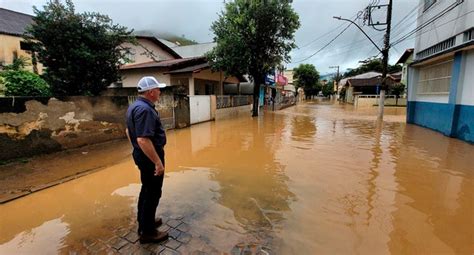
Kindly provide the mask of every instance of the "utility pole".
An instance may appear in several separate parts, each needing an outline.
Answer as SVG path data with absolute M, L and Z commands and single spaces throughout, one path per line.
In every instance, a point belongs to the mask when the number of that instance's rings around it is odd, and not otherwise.
M 367 16 L 363 19 L 368 19 L 369 21 L 368 25 L 379 31 L 383 31 L 374 27 L 378 26 L 382 26 L 386 25 L 384 40 L 384 48 L 380 49 L 378 46 L 357 23 L 351 20 L 335 16 L 333 18 L 346 21 L 351 23 L 357 27 L 372 43 L 379 51 L 383 55 L 382 64 L 382 76 L 380 96 L 378 112 L 378 119 L 381 120 L 383 119 L 384 110 L 385 92 L 387 88 L 386 79 L 388 71 L 388 61 L 390 45 L 390 37 L 392 14 L 392 0 L 388 0 L 388 5 L 368 6 L 367 9 Z M 382 7 L 387 7 L 387 12 L 386 23 L 379 23 L 381 22 L 373 23 L 372 20 L 372 9 L 376 8 L 380 9 Z
M 337 68 L 336 78 L 335 80 L 335 84 L 332 85 L 335 86 L 335 91 L 338 99 L 339 94 L 338 96 L 338 85 L 340 78 L 339 74 L 339 70 L 340 66 L 338 65 L 336 66 L 329 66 L 329 68 Z
M 337 83 L 339 80 L 339 70 L 340 66 L 329 66 L 329 68 L 333 68 L 337 69 L 336 78 Z
M 383 66 L 382 71 L 382 81 L 380 94 L 380 98 L 378 112 L 378 119 L 381 120 L 383 119 L 384 111 L 385 92 L 387 88 L 387 84 L 386 79 L 388 71 L 388 63 L 390 44 L 391 18 L 392 20 L 392 0 L 389 0 L 387 12 L 387 22 L 386 20 L 387 26 L 384 41 L 384 48 L 382 51 L 383 58 L 382 62 Z

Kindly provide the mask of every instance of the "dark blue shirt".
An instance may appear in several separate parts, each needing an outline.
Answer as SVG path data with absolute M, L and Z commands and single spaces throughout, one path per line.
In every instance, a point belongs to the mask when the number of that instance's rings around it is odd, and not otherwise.
M 160 120 L 160 117 L 154 106 L 154 104 L 145 98 L 140 97 L 127 109 L 127 126 L 132 145 L 133 145 L 134 149 L 141 151 L 141 150 L 137 142 L 137 137 L 145 137 L 149 138 L 152 142 L 154 146 L 157 151 L 162 150 L 166 143 L 166 136 L 165 131 Z

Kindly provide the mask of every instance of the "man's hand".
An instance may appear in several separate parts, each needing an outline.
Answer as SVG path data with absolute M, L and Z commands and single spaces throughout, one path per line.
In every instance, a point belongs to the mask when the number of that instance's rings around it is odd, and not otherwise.
M 140 147 L 147 157 L 153 162 L 155 162 L 155 170 L 154 175 L 156 176 L 160 176 L 164 174 L 164 167 L 161 160 L 158 155 L 150 139 L 146 137 L 137 137 L 137 142 Z
M 165 171 L 163 164 L 162 166 L 161 161 L 159 164 L 155 164 L 155 171 L 154 175 L 156 176 L 160 176 L 164 174 L 164 169 Z

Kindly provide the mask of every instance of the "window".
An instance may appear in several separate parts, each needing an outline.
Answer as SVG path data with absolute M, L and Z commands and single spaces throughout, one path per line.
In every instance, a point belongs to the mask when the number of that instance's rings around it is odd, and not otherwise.
M 471 29 L 465 32 L 464 33 L 464 42 L 468 42 L 469 41 L 474 40 L 474 28 L 471 28 Z
M 425 11 L 431 7 L 437 0 L 424 0 L 424 8 L 423 10 Z
M 205 84 L 205 95 L 211 95 L 215 94 L 214 89 L 214 85 L 212 84 Z
M 449 60 L 444 62 L 435 64 L 425 67 L 420 68 L 418 86 L 417 94 L 444 94 L 449 93 L 450 87 L 452 67 L 453 61 Z
M 443 51 L 455 46 L 455 37 L 452 37 L 448 39 L 439 43 L 424 50 L 416 54 L 418 60 L 435 54 Z

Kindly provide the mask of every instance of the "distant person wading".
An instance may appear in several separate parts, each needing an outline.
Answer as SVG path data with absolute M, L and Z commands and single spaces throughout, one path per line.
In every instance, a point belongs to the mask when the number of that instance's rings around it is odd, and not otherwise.
M 159 83 L 153 76 L 146 76 L 139 81 L 137 87 L 139 95 L 138 99 L 128 108 L 127 115 L 127 135 L 133 147 L 133 158 L 140 171 L 140 176 L 142 184 L 137 207 L 138 233 L 140 236 L 140 243 L 155 243 L 163 241 L 168 238 L 168 233 L 156 230 L 162 223 L 161 218 L 155 219 L 156 212 L 162 193 L 162 189 L 164 177 L 165 165 L 164 147 L 166 143 L 166 135 L 160 119 L 159 113 L 155 109 L 154 103 L 158 101 L 161 93 L 160 88 L 166 87 L 166 84 Z

